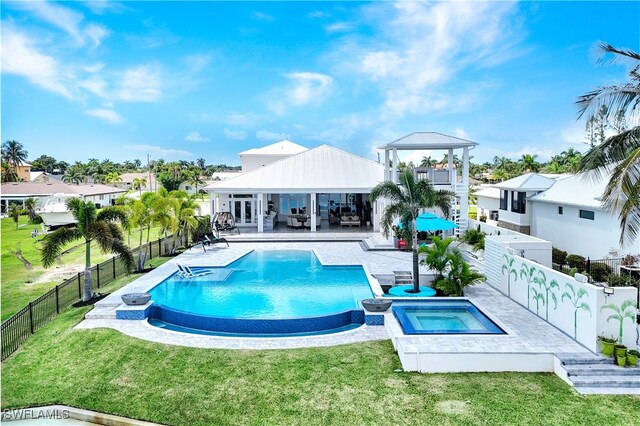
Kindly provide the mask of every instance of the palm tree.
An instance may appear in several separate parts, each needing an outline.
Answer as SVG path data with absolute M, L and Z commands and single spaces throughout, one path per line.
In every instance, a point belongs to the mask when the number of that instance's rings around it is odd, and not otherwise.
M 78 185 L 86 181 L 86 176 L 80 169 L 75 167 L 71 167 L 71 168 L 67 170 L 67 174 L 64 175 L 62 180 L 66 183 L 70 183 Z
M 189 231 L 196 228 L 198 225 L 197 219 L 195 217 L 197 211 L 199 212 L 200 208 L 195 201 L 197 196 L 191 195 L 183 191 L 172 191 L 170 194 L 174 201 L 174 208 L 173 212 L 174 216 L 174 223 L 178 226 L 174 230 L 174 246 L 172 252 L 176 251 L 179 242 L 186 246 L 188 242 Z
M 9 217 L 11 217 L 15 223 L 16 229 L 18 229 L 19 220 L 19 216 L 23 213 L 23 208 L 18 204 L 11 204 L 9 208 L 7 213 Z
M 426 167 L 433 168 L 437 164 L 437 160 L 434 159 L 430 156 L 423 156 L 422 161 L 421 159 L 420 167 Z
M 455 297 L 464 295 L 464 288 L 486 280 L 485 276 L 471 269 L 468 263 L 464 261 L 463 257 L 459 250 L 455 249 L 447 255 L 448 263 L 448 272 L 444 281 L 436 282 L 436 287 L 444 291 L 447 296 L 453 296 Z
M 112 183 L 114 187 L 115 187 L 117 183 L 122 182 L 122 178 L 120 177 L 119 173 L 114 171 L 115 172 L 109 172 L 104 178 L 104 182 L 107 184 Z
M 420 247 L 418 251 L 421 254 L 425 254 L 425 258 L 421 262 L 429 267 L 431 271 L 435 272 L 434 282 L 437 282 L 445 278 L 444 273 L 450 260 L 447 256 L 448 247 L 455 240 L 451 237 L 443 239 L 437 236 L 433 236 L 431 237 L 433 244 Z
M 556 280 L 551 280 L 548 284 L 547 281 L 546 275 L 543 271 L 539 270 L 538 275 L 533 281 L 538 284 L 540 288 L 545 290 L 544 300 L 546 309 L 545 320 L 548 321 L 549 307 L 549 295 L 554 304 L 554 310 L 557 309 L 557 297 L 555 292 L 550 291 L 554 288 L 560 289 L 559 285 Z
M 420 213 L 424 209 L 437 207 L 441 209 L 445 216 L 449 216 L 450 203 L 454 193 L 449 191 L 437 190 L 426 180 L 416 181 L 412 171 L 408 169 L 399 175 L 399 185 L 387 180 L 372 189 L 370 196 L 372 202 L 381 197 L 388 198 L 391 202 L 385 209 L 382 215 L 381 226 L 386 237 L 389 233 L 394 219 L 399 218 L 404 226 L 412 230 L 413 274 L 413 292 L 419 293 L 419 275 L 417 233 L 416 220 Z
M 531 284 L 535 282 L 535 276 L 536 268 L 533 266 L 529 266 L 525 263 L 522 263 L 520 273 L 520 277 L 525 279 L 527 283 L 527 308 L 530 309 L 530 300 Z
M 142 188 L 146 188 L 147 180 L 146 178 L 134 178 L 132 183 L 132 187 L 134 190 L 137 189 L 140 191 L 140 196 L 142 196 Z
M 640 232 L 640 126 L 636 126 L 608 138 L 605 142 L 590 149 L 583 157 L 580 166 L 580 171 L 589 172 L 591 177 L 598 180 L 608 175 L 609 179 L 602 197 L 604 208 L 617 213 L 620 221 L 620 245 L 624 244 L 625 240 L 634 240 Z M 633 67 L 629 74 L 629 81 L 625 83 L 603 86 L 579 97 L 576 103 L 579 108 L 579 118 L 586 114 L 591 118 L 600 112 L 603 105 L 607 107 L 607 118 L 625 117 L 637 118 L 640 108 L 640 54 L 629 49 L 619 49 L 605 43 L 598 45 L 605 54 L 598 62 L 604 62 L 610 57 L 609 63 L 624 60 L 632 62 Z
M 540 164 L 536 160 L 538 156 L 529 154 L 523 154 L 519 162 L 523 171 L 528 172 L 526 173 L 533 172 L 538 172 L 540 169 Z
M 613 303 L 606 304 L 602 306 L 600 310 L 602 312 L 605 308 L 614 312 L 607 318 L 607 322 L 613 319 L 619 321 L 619 332 L 618 341 L 621 345 L 623 341 L 623 326 L 625 318 L 629 318 L 632 322 L 635 320 L 636 302 L 631 299 L 623 301 L 621 305 L 619 306 Z
M 17 170 L 17 167 L 20 166 L 27 161 L 28 153 L 24 148 L 22 144 L 14 140 L 9 140 L 2 143 L 1 154 L 3 159 L 8 163 L 10 167 Z
M 198 191 L 198 185 L 202 185 L 205 184 L 205 180 L 202 178 L 201 171 L 197 169 L 195 169 L 187 174 L 187 182 L 192 185 L 194 185 L 195 192 L 197 195 Z
M 36 215 L 35 210 L 35 209 L 37 202 L 35 198 L 30 197 L 26 199 L 23 203 L 24 209 L 27 213 L 31 222 L 33 222 L 34 219 Z
M 206 166 L 206 160 L 203 158 L 198 158 L 196 161 L 197 166 L 202 170 L 205 170 Z
M 131 226 L 139 228 L 139 237 L 138 260 L 137 270 L 139 271 L 143 270 L 148 256 L 148 251 L 143 248 L 143 239 L 144 231 L 146 228 L 147 234 L 147 241 L 146 248 L 148 249 L 149 247 L 148 243 L 150 239 L 150 229 L 153 223 L 153 211 L 152 206 L 154 201 L 155 195 L 154 193 L 147 193 L 139 200 L 135 200 L 130 204 L 131 212 Z
M 75 228 L 60 228 L 44 237 L 42 249 L 42 261 L 45 268 L 53 265 L 59 256 L 63 248 L 68 243 L 80 239 L 84 239 L 85 245 L 85 262 L 84 285 L 82 300 L 87 302 L 92 296 L 91 259 L 91 243 L 95 240 L 103 253 L 109 252 L 119 255 L 127 270 L 131 270 L 133 265 L 133 255 L 123 241 L 122 232 L 116 222 L 122 223 L 126 221 L 126 217 L 122 211 L 114 207 L 107 207 L 97 212 L 94 202 L 84 201 L 79 198 L 72 198 L 67 201 L 67 207 L 72 213 L 78 224 Z
M 1 166 L 2 172 L 2 177 L 1 181 L 4 182 L 14 182 L 18 181 L 18 177 L 16 169 L 15 169 L 11 166 L 9 164 L 3 157 L 2 160 Z
M 590 316 L 593 316 L 589 305 L 587 302 L 579 302 L 582 297 L 588 296 L 588 294 L 584 288 L 579 288 L 577 295 L 571 283 L 565 283 L 566 290 L 561 296 L 561 301 L 568 299 L 574 308 L 574 339 L 578 340 L 577 339 L 577 318 L 578 310 L 583 310 L 589 312 Z

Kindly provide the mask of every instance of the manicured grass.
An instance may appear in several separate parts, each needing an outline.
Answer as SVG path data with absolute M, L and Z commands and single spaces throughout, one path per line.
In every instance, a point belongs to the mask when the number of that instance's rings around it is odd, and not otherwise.
M 29 225 L 27 216 L 21 216 L 18 229 L 12 219 L 6 218 L 1 220 L 1 271 L 2 275 L 1 298 L 2 320 L 6 319 L 30 302 L 57 284 L 61 283 L 63 279 L 48 279 L 44 281 L 39 280 L 44 273 L 55 270 L 55 267 L 46 270 L 42 265 L 40 257 L 41 243 L 42 236 L 36 240 L 29 236 L 34 228 L 40 229 L 40 225 Z M 80 245 L 78 248 L 60 258 L 59 265 L 63 266 L 76 265 L 82 270 L 85 260 L 84 247 L 80 240 L 66 246 L 67 249 Z M 99 263 L 110 258 L 112 254 L 103 254 L 94 243 L 91 249 L 93 265 Z M 19 244 L 23 256 L 34 266 L 32 271 L 27 270 L 22 262 L 11 252 L 16 250 Z M 131 246 L 137 248 L 139 236 L 138 232 L 133 232 L 131 238 Z M 151 240 L 157 240 L 158 230 L 152 227 L 151 234 Z M 146 232 L 143 239 L 146 243 Z
M 358 424 L 521 425 L 538 424 L 551 425 L 640 424 L 640 396 L 580 396 L 553 374 L 426 374 L 395 372 L 400 363 L 389 341 L 358 344 L 326 348 L 262 351 L 210 350 L 161 345 L 132 338 L 112 330 L 72 330 L 88 308 L 66 311 L 26 342 L 24 347 L 2 364 L 2 409 L 59 403 L 172 425 L 297 424 L 301 425 Z

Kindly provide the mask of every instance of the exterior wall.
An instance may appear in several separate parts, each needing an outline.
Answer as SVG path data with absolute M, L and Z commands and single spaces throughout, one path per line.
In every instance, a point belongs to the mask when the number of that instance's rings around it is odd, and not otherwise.
M 16 171 L 18 178 L 18 180 L 20 180 L 28 182 L 30 181 L 30 174 L 31 166 L 27 166 L 23 165 L 22 166 L 18 166 L 16 167 Z
M 592 351 L 598 351 L 597 337 L 602 335 L 618 337 L 627 347 L 635 347 L 635 322 L 630 318 L 624 319 L 621 327 L 619 322 L 609 316 L 624 307 L 623 313 L 631 313 L 635 319 L 636 307 L 637 289 L 629 287 L 615 288 L 613 295 L 605 295 L 602 287 L 580 282 L 571 277 L 531 260 L 512 254 L 508 244 L 499 237 L 486 238 L 485 261 L 485 271 L 489 284 L 518 303 L 567 334 Z
M 112 194 L 101 194 L 88 196 L 84 196 L 83 199 L 87 201 L 90 201 L 94 203 L 99 204 L 103 207 L 112 206 L 112 200 L 116 199 L 123 194 L 121 193 L 116 193 Z
M 253 155 L 250 154 L 241 156 L 242 172 L 245 172 L 253 170 L 275 161 L 289 157 L 291 155 Z
M 507 222 L 522 227 L 529 227 L 531 223 L 532 207 L 532 203 L 528 201 L 529 198 L 538 192 L 527 192 L 526 195 L 527 197 L 526 210 L 525 214 L 521 214 L 517 213 L 511 211 L 512 207 L 512 192 L 518 192 L 516 191 L 508 190 L 509 192 L 507 207 L 507 210 L 499 210 L 499 223 Z M 498 201 L 498 207 L 499 205 L 499 199 Z M 507 229 L 513 229 L 512 227 Z M 523 232 L 522 230 L 517 232 Z M 505 228 L 508 226 L 504 226 Z
M 476 196 L 476 202 L 478 214 L 478 218 L 483 214 L 489 217 L 489 211 L 499 211 L 499 199 L 492 198 L 480 196 Z
M 583 219 L 579 217 L 579 207 L 542 202 L 532 202 L 534 213 L 531 225 L 531 234 L 537 237 L 551 241 L 553 246 L 573 254 L 577 254 L 594 259 L 600 259 L 606 257 L 612 248 L 622 251 L 619 244 L 619 222 L 615 216 L 607 212 L 586 207 L 583 209 L 594 211 L 594 220 Z M 558 214 L 558 206 L 563 206 L 563 215 Z
M 499 219 L 498 222 L 498 227 L 513 231 L 515 232 L 524 234 L 529 235 L 531 234 L 530 230 L 530 226 L 526 225 L 515 224 L 510 222 Z M 504 211 L 500 211 L 501 213 Z M 499 216 L 502 217 L 502 215 Z

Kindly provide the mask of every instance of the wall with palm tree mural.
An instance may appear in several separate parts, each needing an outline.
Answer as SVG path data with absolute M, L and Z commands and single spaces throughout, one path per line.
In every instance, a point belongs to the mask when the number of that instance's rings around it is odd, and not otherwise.
M 594 352 L 598 350 L 597 336 L 615 337 L 629 348 L 635 348 L 636 340 L 635 326 L 637 289 L 632 287 L 616 287 L 613 295 L 605 295 L 602 287 L 578 281 L 574 278 L 545 266 L 535 261 L 519 256 L 521 250 L 513 250 L 510 246 L 512 238 L 494 235 L 485 237 L 485 273 L 489 284 L 543 320 L 552 324 Z

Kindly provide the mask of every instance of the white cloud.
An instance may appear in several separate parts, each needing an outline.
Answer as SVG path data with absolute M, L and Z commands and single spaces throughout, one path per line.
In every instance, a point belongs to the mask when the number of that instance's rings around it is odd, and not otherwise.
M 314 11 L 307 14 L 307 18 L 312 19 L 316 19 L 325 18 L 330 16 L 331 15 L 323 11 Z
M 196 131 L 191 131 L 193 132 L 189 132 L 185 138 L 185 141 L 192 142 L 208 142 L 210 139 L 200 134 L 200 132 Z
M 262 21 L 270 22 L 276 20 L 273 16 L 263 12 L 257 11 L 252 14 L 253 19 L 257 20 Z
M 27 37 L 6 27 L 6 24 L 2 34 L 2 55 L 1 60 L 2 72 L 12 74 L 20 75 L 26 78 L 33 83 L 47 90 L 61 95 L 70 99 L 74 97 L 67 78 L 74 78 L 67 72 L 63 72 L 60 65 L 55 58 L 40 53 L 33 46 L 33 41 Z
M 108 89 L 108 85 L 104 78 L 98 75 L 96 75 L 89 78 L 82 80 L 78 82 L 78 86 L 88 91 L 101 98 L 105 98 L 109 97 Z
M 288 135 L 283 133 L 278 133 L 266 130 L 258 130 L 256 133 L 256 138 L 261 140 L 274 141 L 279 141 L 284 139 L 288 139 Z
M 142 144 L 136 145 L 126 145 L 125 148 L 132 151 L 149 153 L 154 155 L 154 158 L 176 159 L 193 158 L 194 154 L 188 151 L 171 149 L 163 148 L 159 146 L 150 145 Z
M 286 73 L 284 76 L 289 79 L 289 85 L 281 90 L 281 95 L 276 95 L 280 90 L 274 91 L 272 98 L 269 102 L 269 107 L 275 114 L 282 114 L 291 106 L 303 106 L 312 103 L 320 103 L 330 92 L 333 86 L 333 78 L 324 74 L 307 72 Z
M 197 73 L 203 70 L 208 66 L 211 61 L 212 57 L 210 54 L 193 54 L 195 55 L 190 55 L 185 58 L 185 62 L 186 62 L 190 73 Z
M 331 56 L 340 70 L 361 76 L 378 86 L 384 97 L 384 102 L 381 107 L 381 118 L 392 120 L 407 114 L 423 115 L 431 111 L 463 106 L 470 103 L 468 91 L 461 87 L 461 82 L 457 81 L 455 90 L 448 90 L 446 84 L 452 81 L 464 68 L 493 66 L 515 56 L 513 47 L 519 43 L 522 37 L 514 28 L 518 22 L 512 17 L 518 5 L 508 2 L 485 3 L 481 2 L 399 2 L 392 5 L 381 3 L 368 8 L 367 19 L 378 19 L 371 24 L 378 27 L 374 32 L 375 36 L 360 39 L 348 38 L 339 50 Z
M 247 136 L 247 132 L 239 130 L 232 130 L 225 128 L 224 128 L 223 132 L 225 137 L 229 139 L 238 140 L 242 140 L 246 139 Z
M 464 139 L 469 140 L 469 136 L 465 130 L 461 128 L 457 128 L 454 130 L 454 134 L 456 137 Z
M 148 66 L 137 66 L 126 70 L 119 75 L 120 78 L 116 92 L 116 99 L 124 101 L 135 102 L 155 102 L 159 100 L 162 94 L 160 74 L 158 70 Z
M 352 24 L 348 22 L 334 22 L 336 23 L 329 24 L 324 27 L 325 31 L 332 33 L 335 32 L 342 32 L 349 31 L 353 29 L 353 24 Z
M 88 72 L 89 73 L 95 73 L 101 71 L 105 66 L 105 64 L 101 62 L 99 62 L 93 65 L 87 66 L 84 67 L 84 71 Z
M 538 155 L 537 161 L 545 161 L 549 160 L 552 156 L 559 153 L 557 147 L 549 148 L 550 147 L 530 146 L 526 146 L 518 150 L 506 152 L 500 155 L 508 158 L 516 160 L 521 158 L 525 154 Z
M 105 121 L 111 124 L 119 124 L 124 122 L 124 118 L 120 114 L 113 110 L 100 108 L 98 109 L 93 109 L 83 111 L 87 115 L 95 117 Z
M 99 46 L 104 38 L 110 35 L 112 33 L 107 28 L 102 25 L 96 24 L 90 24 L 85 27 L 85 33 L 88 38 L 93 42 L 93 46 L 94 48 Z

